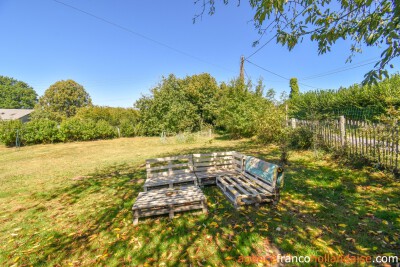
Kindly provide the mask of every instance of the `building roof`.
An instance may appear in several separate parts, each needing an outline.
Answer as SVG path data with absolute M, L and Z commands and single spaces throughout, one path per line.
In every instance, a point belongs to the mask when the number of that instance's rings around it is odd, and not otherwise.
M 3 120 L 14 120 L 19 119 L 33 112 L 35 110 L 31 109 L 0 109 L 0 119 Z

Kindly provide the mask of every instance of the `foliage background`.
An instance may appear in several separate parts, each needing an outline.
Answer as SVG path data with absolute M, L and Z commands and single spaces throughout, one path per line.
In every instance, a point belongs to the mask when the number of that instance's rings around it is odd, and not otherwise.
M 337 90 L 327 90 L 311 91 L 300 93 L 297 97 L 290 99 L 290 117 L 301 119 L 318 118 L 335 118 L 341 114 L 348 118 L 359 120 L 377 120 L 378 117 L 385 114 L 389 107 L 393 106 L 398 109 L 400 106 L 400 75 L 397 74 L 376 84 L 362 86 L 357 84 L 351 86 L 347 88 L 341 88 Z
M 34 107 L 37 101 L 37 95 L 33 88 L 24 82 L 8 77 L 0 76 L 0 108 L 9 109 L 30 109 Z

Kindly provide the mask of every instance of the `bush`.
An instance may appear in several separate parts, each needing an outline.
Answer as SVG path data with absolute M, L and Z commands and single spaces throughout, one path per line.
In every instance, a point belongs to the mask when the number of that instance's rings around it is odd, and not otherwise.
M 63 121 L 60 126 L 60 137 L 61 141 L 65 142 L 76 141 L 84 141 L 91 140 L 95 139 L 95 133 L 96 123 L 91 120 L 84 120 L 77 118 L 70 118 Z
M 110 125 L 107 121 L 101 120 L 97 122 L 88 119 L 86 120 L 78 118 L 70 118 L 63 121 L 60 126 L 60 140 L 64 142 L 75 141 L 86 141 L 100 139 L 106 139 L 116 137 L 117 135 L 116 129 Z
M 259 119 L 257 130 L 257 136 L 259 140 L 263 143 L 286 143 L 289 136 L 288 130 L 285 124 L 285 118 L 286 114 L 283 106 L 270 105 L 269 107 L 262 115 Z
M 120 131 L 120 135 L 123 137 L 133 137 L 137 135 L 138 135 L 138 125 L 131 122 L 131 121 L 125 119 L 121 121 L 119 127 Z
M 138 111 L 132 108 L 109 107 L 103 106 L 89 106 L 85 107 L 79 109 L 76 115 L 76 117 L 83 119 L 88 119 L 92 120 L 96 122 L 103 120 L 107 121 L 110 125 L 118 127 L 124 121 L 130 121 L 133 125 L 137 124 L 139 117 Z
M 308 149 L 312 147 L 313 143 L 313 133 L 311 129 L 304 127 L 299 127 L 291 130 L 289 138 L 290 142 L 290 147 L 296 149 Z
M 208 74 L 204 74 L 189 76 L 181 79 L 171 74 L 167 77 L 162 79 L 160 84 L 150 90 L 151 96 L 144 96 L 137 100 L 134 105 L 140 111 L 140 124 L 138 128 L 142 134 L 153 136 L 159 135 L 163 132 L 177 133 L 187 131 L 191 132 L 200 130 L 204 124 L 214 124 L 216 114 L 216 110 L 219 104 L 217 100 L 218 88 L 216 81 Z
M 107 121 L 103 120 L 99 120 L 96 124 L 95 131 L 94 133 L 95 139 L 108 139 L 112 138 L 117 137 L 117 132 L 116 128 L 111 126 Z
M 264 115 L 268 113 L 266 111 L 273 107 L 273 103 L 262 96 L 262 93 L 252 91 L 251 84 L 245 84 L 240 80 L 233 80 L 229 85 L 223 84 L 221 86 L 221 92 L 222 96 L 220 100 L 220 105 L 216 121 L 219 128 L 225 130 L 234 138 L 251 137 L 255 135 L 262 122 Z
M 22 139 L 23 144 L 32 144 L 53 143 L 59 141 L 59 134 L 58 123 L 54 121 L 45 119 L 37 119 L 39 120 L 34 120 L 27 123 L 23 125 L 23 132 Z
M 22 129 L 23 125 L 21 121 L 17 120 L 13 120 L 9 121 L 0 121 L 0 142 L 10 147 L 10 146 L 14 146 L 16 145 L 17 137 L 17 131 L 18 133 L 19 138 L 22 131 Z

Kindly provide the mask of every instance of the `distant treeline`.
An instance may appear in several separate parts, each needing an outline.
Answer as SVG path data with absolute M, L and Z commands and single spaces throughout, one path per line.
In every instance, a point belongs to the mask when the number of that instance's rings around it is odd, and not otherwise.
M 129 137 L 140 135 L 145 136 L 159 136 L 162 132 L 169 133 L 193 132 L 208 128 L 213 128 L 228 133 L 234 138 L 258 136 L 261 140 L 270 141 L 276 139 L 285 115 L 282 108 L 273 100 L 273 91 L 264 92 L 264 86 L 261 79 L 256 85 L 237 79 L 227 83 L 218 84 L 211 75 L 205 73 L 182 78 L 178 78 L 173 75 L 163 78 L 159 84 L 150 90 L 150 95 L 143 96 L 135 102 L 133 108 L 117 108 L 93 106 L 90 97 L 82 86 L 71 80 L 55 82 L 37 101 L 30 122 L 23 124 L 19 121 L 4 121 L 0 123 L 0 141 L 9 146 L 17 144 L 27 145 L 33 144 L 91 140 L 113 138 L 118 136 Z
M 358 120 L 377 120 L 381 115 L 385 115 L 387 110 L 392 106 L 396 108 L 400 108 L 400 75 L 396 74 L 383 81 L 376 84 L 363 86 L 359 85 L 353 85 L 347 88 L 341 88 L 337 90 L 329 90 L 309 91 L 298 95 L 290 100 L 290 116 L 299 119 L 315 119 L 334 118 L 343 114 L 348 118 Z
M 265 91 L 262 79 L 255 84 L 238 79 L 218 84 L 211 75 L 205 73 L 181 78 L 171 75 L 163 78 L 158 85 L 151 89 L 149 95 L 144 95 L 134 103 L 132 108 L 118 108 L 94 106 L 89 95 L 82 86 L 71 80 L 59 81 L 49 87 L 43 96 L 36 100 L 36 93 L 32 94 L 32 89 L 24 83 L 8 78 L 0 79 L 0 87 L 3 86 L 2 94 L 6 94 L 14 86 L 13 95 L 20 90 L 31 97 L 28 102 L 25 97 L 12 102 L 13 96 L 9 96 L 3 106 L 11 105 L 15 107 L 20 103 L 28 106 L 36 102 L 30 122 L 23 124 L 19 121 L 0 121 L 0 142 L 10 146 L 17 144 L 27 145 L 32 144 L 92 140 L 120 137 L 145 136 L 159 136 L 163 133 L 174 134 L 185 132 L 194 132 L 208 128 L 212 128 L 228 134 L 233 138 L 254 137 L 263 142 L 270 142 L 286 140 L 295 134 L 288 132 L 285 126 L 286 111 L 285 106 L 289 106 L 289 116 L 300 119 L 314 119 L 333 118 L 339 115 L 344 115 L 348 118 L 373 120 L 385 113 L 388 107 L 400 107 L 400 75 L 395 75 L 376 85 L 363 86 L 355 85 L 337 90 L 312 91 L 304 93 L 291 93 L 290 99 L 277 102 L 274 98 L 274 90 Z
M 18 120 L 0 122 L 0 141 L 8 146 L 21 145 L 44 144 L 49 143 L 109 139 L 119 137 L 131 137 L 137 135 L 138 116 L 138 112 L 132 108 L 119 108 L 107 107 L 89 106 L 80 108 L 75 116 L 64 119 L 60 122 L 46 118 L 34 118 L 25 124 Z

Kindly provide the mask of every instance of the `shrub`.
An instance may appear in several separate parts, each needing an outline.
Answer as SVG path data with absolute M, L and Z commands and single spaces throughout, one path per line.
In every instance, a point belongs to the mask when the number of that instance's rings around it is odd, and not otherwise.
M 214 124 L 218 104 L 217 100 L 218 88 L 216 81 L 208 74 L 204 74 L 189 76 L 181 79 L 171 74 L 167 77 L 162 79 L 160 84 L 150 90 L 151 96 L 144 96 L 137 100 L 134 105 L 140 111 L 140 125 L 138 128 L 143 134 L 155 136 L 164 132 L 177 133 L 185 131 L 199 131 L 204 124 Z
M 93 140 L 95 137 L 95 133 L 96 123 L 91 120 L 84 120 L 77 118 L 70 118 L 63 121 L 60 126 L 60 137 L 61 141 L 65 142 L 74 141 L 82 141 Z
M 285 124 L 285 111 L 283 106 L 270 105 L 268 109 L 267 108 L 259 119 L 257 130 L 257 136 L 259 140 L 263 143 L 286 143 L 289 136 L 287 128 Z
M 251 84 L 245 84 L 240 80 L 233 80 L 229 85 L 223 84 L 221 86 L 221 92 L 222 96 L 220 100 L 220 105 L 216 121 L 219 128 L 225 130 L 234 138 L 251 137 L 256 134 L 264 115 L 269 108 L 273 106 L 272 102 L 263 97 L 261 93 L 253 92 L 251 89 Z
M 100 120 L 104 120 L 108 122 L 112 126 L 119 126 L 124 121 L 128 121 L 135 125 L 138 121 L 139 114 L 138 111 L 132 108 L 111 107 L 103 106 L 90 106 L 84 107 L 79 109 L 76 115 L 76 117 L 83 119 L 89 119 L 97 122 Z
M 39 120 L 34 120 L 24 124 L 23 129 L 23 134 L 22 138 L 23 140 L 23 144 L 32 144 L 53 143 L 59 141 L 59 134 L 58 123 L 54 121 L 45 119 L 37 119 Z
M 17 137 L 17 132 L 19 137 L 21 136 L 22 129 L 23 125 L 21 121 L 17 120 L 11 120 L 9 121 L 0 121 L 0 142 L 6 145 L 7 146 L 14 146 L 16 145 Z
M 297 127 L 299 128 L 292 129 L 290 133 L 289 140 L 290 138 L 290 147 L 296 149 L 308 149 L 312 147 L 313 143 L 313 133 L 311 129 L 304 127 Z
M 98 122 L 88 119 L 82 119 L 73 117 L 75 118 L 70 118 L 63 121 L 60 126 L 60 140 L 64 142 L 75 141 L 86 141 L 100 139 L 106 139 L 116 137 L 117 135 L 116 129 L 110 125 L 107 121 L 103 120 L 99 120 Z
M 123 137 L 132 137 L 137 135 L 138 133 L 138 128 L 137 124 L 135 124 L 128 120 L 125 119 L 121 121 L 119 127 L 120 131 L 120 135 Z
M 107 121 L 103 120 L 99 120 L 96 124 L 96 125 L 94 133 L 94 139 L 108 139 L 113 138 L 117 136 L 117 132 L 116 128 L 111 126 Z

